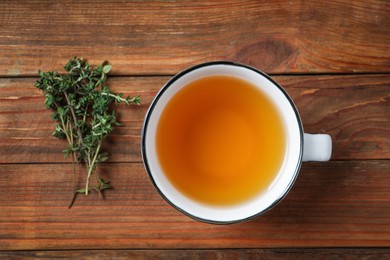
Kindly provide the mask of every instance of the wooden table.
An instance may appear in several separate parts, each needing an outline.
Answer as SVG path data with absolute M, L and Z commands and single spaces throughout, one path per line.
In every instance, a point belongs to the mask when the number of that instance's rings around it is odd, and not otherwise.
M 0 7 L 0 257 L 134 258 L 138 257 L 175 259 L 189 257 L 203 259 L 254 257 L 274 258 L 316 258 L 357 257 L 390 258 L 390 2 L 386 1 L 147 1 L 3 1 Z M 232 225 L 213 225 L 197 222 L 181 214 L 166 203 L 157 193 L 145 172 L 140 155 L 140 133 L 145 113 L 156 93 L 169 78 L 181 70 L 198 63 L 213 60 L 230 60 L 252 65 L 268 73 L 288 91 L 300 110 L 306 132 L 329 133 L 333 139 L 334 150 L 331 161 L 326 163 L 304 163 L 295 185 L 286 198 L 270 212 L 250 222 Z M 117 107 L 123 126 L 117 128 L 104 147 L 112 156 L 99 169 L 100 173 L 111 180 L 116 189 L 106 192 L 105 200 L 97 199 L 96 194 L 79 197 L 72 209 L 68 209 L 73 187 L 70 161 L 63 156 L 62 149 L 66 144 L 51 136 L 54 124 L 44 105 L 44 96 L 34 87 L 38 69 L 62 71 L 63 65 L 74 56 L 84 56 L 94 66 L 107 59 L 113 67 L 109 83 L 113 91 L 131 95 L 141 95 L 142 106 L 136 107 Z M 79 166 L 80 177 L 85 172 Z

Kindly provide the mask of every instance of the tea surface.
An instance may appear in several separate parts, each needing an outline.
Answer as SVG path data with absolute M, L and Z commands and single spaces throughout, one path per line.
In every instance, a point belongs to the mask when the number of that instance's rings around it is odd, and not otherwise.
M 210 76 L 196 80 L 179 91 L 167 104 L 158 123 L 156 141 L 158 158 L 162 168 L 168 178 L 179 191 L 191 198 L 204 203 L 216 205 L 230 205 L 248 200 L 268 188 L 276 176 L 285 156 L 285 134 L 282 120 L 277 109 L 269 98 L 250 83 L 238 78 L 227 76 Z

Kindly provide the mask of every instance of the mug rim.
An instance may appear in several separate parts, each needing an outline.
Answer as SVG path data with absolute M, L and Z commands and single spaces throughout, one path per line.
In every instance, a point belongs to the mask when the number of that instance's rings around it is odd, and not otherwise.
M 176 74 L 168 80 L 158 92 L 152 101 L 146 113 L 143 124 L 141 135 L 141 153 L 144 166 L 151 182 L 162 198 L 170 205 L 183 214 L 198 221 L 211 224 L 230 224 L 246 222 L 258 217 L 259 216 L 264 214 L 277 205 L 288 193 L 291 189 L 297 178 L 302 164 L 302 160 L 304 143 L 304 131 L 300 115 L 296 106 L 286 91 L 274 80 L 266 73 L 254 67 L 244 64 L 236 62 L 223 60 L 219 61 L 213 61 L 201 63 L 187 68 Z M 153 111 L 158 102 L 167 89 L 175 82 L 183 76 L 195 70 L 213 65 L 225 65 L 239 67 L 251 70 L 259 74 L 268 80 L 281 91 L 289 103 L 295 115 L 299 130 L 300 145 L 299 150 L 299 156 L 297 164 L 294 171 L 293 177 L 291 178 L 287 187 L 275 201 L 265 209 L 260 211 L 257 213 L 247 217 L 229 221 L 221 221 L 198 217 L 188 212 L 177 205 L 170 200 L 166 196 L 156 183 L 149 165 L 146 149 L 146 135 L 150 118 Z

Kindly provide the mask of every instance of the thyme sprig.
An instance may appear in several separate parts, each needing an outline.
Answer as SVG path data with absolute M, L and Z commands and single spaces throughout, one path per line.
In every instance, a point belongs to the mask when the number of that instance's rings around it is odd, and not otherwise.
M 99 177 L 96 168 L 98 164 L 108 159 L 108 153 L 101 150 L 102 142 L 113 130 L 115 126 L 121 125 L 117 120 L 115 112 L 111 107 L 112 103 L 118 104 L 122 102 L 129 106 L 132 103 L 137 105 L 141 104 L 139 96 L 131 97 L 123 97 L 123 93 L 115 94 L 111 92 L 109 86 L 105 85 L 107 75 L 111 69 L 111 65 L 104 63 L 93 68 L 88 63 L 84 58 L 73 57 L 64 67 L 66 74 L 60 74 L 54 71 L 44 72 L 38 71 L 39 78 L 34 86 L 43 91 L 45 98 L 45 106 L 53 111 L 52 117 L 57 123 L 53 132 L 53 136 L 62 139 L 66 139 L 68 143 L 68 147 L 63 150 L 65 157 L 71 157 L 73 166 L 73 173 L 75 176 L 75 167 L 76 163 L 85 163 L 86 167 L 86 181 L 84 189 L 75 187 L 74 195 L 69 208 L 72 206 L 77 194 L 82 193 L 88 195 L 91 190 L 96 190 L 100 197 L 103 197 L 102 192 L 107 189 L 112 189 L 109 181 L 104 180 Z M 96 186 L 90 186 L 90 179 L 92 175 L 96 175 Z

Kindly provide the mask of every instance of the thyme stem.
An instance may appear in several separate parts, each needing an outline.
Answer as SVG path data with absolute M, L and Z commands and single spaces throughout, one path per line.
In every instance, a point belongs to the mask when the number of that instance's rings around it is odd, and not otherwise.
M 89 187 L 89 180 L 94 168 L 95 168 L 95 164 L 97 157 L 98 153 L 99 154 L 101 144 L 100 142 L 96 149 L 96 151 L 94 155 L 93 159 L 89 166 L 87 177 L 85 191 L 85 195 L 88 195 Z

